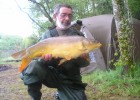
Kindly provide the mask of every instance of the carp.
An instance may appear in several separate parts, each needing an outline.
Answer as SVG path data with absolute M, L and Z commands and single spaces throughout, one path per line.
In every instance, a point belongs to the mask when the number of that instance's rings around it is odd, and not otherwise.
M 53 37 L 42 40 L 35 44 L 21 51 L 15 53 L 11 55 L 12 57 L 16 59 L 20 59 L 22 60 L 21 65 L 19 69 L 20 72 L 22 72 L 31 61 L 33 59 L 37 57 L 41 57 L 46 54 L 52 54 L 52 57 L 57 58 L 62 58 L 64 61 L 73 59 L 79 57 L 81 54 L 88 53 L 93 50 L 98 48 L 102 46 L 101 45 L 100 43 L 90 39 L 80 36 L 61 36 L 57 37 Z

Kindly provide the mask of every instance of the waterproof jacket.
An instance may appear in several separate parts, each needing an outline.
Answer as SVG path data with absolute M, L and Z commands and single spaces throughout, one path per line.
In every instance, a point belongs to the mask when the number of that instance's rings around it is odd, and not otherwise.
M 63 82 L 65 84 L 71 84 L 68 86 L 71 86 L 77 88 L 82 88 L 84 89 L 86 85 L 82 83 L 81 79 L 80 70 L 81 67 L 87 67 L 85 66 L 90 65 L 88 64 L 90 63 L 83 58 L 79 57 L 76 59 L 72 59 L 63 63 L 62 65 L 58 66 L 56 65 L 58 64 L 54 63 L 59 61 L 52 61 L 54 62 L 50 64 L 55 68 L 57 68 L 62 76 Z M 68 28 L 70 29 L 60 31 L 58 30 L 54 27 L 55 28 L 52 28 L 42 35 L 41 40 L 52 37 L 62 36 L 66 36 L 77 35 L 84 36 L 81 32 L 76 30 L 72 28 Z

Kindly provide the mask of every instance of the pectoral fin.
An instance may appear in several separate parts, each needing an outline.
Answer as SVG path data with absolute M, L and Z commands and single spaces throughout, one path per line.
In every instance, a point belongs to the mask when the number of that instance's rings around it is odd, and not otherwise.
M 67 59 L 61 59 L 58 65 L 60 65 L 67 61 Z

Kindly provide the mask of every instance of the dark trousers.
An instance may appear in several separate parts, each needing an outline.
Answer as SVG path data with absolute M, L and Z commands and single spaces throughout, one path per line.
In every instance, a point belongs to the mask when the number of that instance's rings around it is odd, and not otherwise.
M 61 88 L 58 88 L 58 94 L 56 94 L 56 100 L 87 100 L 85 93 L 83 89 L 78 89 L 68 88 L 70 87 L 63 85 L 65 86 L 61 86 Z M 40 91 L 42 87 L 42 83 L 38 82 L 37 83 L 33 83 L 28 85 L 28 94 L 31 96 L 32 100 L 41 100 L 41 97 L 42 93 Z
M 52 67 L 53 66 L 48 66 L 44 63 L 40 62 L 36 60 L 33 60 L 24 71 L 22 74 L 22 78 L 24 82 L 24 84 L 28 86 L 28 92 L 32 99 L 33 100 L 40 100 L 41 98 L 42 93 L 40 91 L 42 87 L 42 84 L 46 85 L 48 87 L 53 88 L 57 88 L 58 90 L 58 92 L 59 100 L 87 100 L 86 97 L 85 92 L 84 94 L 84 89 L 80 88 L 72 88 L 70 85 L 72 84 L 65 84 L 64 85 L 63 80 L 62 76 L 63 77 L 56 68 Z
M 40 90 L 41 90 L 42 86 L 41 82 L 37 82 L 35 83 L 29 84 L 28 87 L 28 94 L 31 96 L 32 100 L 41 100 L 41 98 L 42 94 Z

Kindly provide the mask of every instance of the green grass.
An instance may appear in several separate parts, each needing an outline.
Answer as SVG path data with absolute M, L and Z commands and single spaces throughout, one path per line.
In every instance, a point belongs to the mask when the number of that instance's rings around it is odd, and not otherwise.
M 101 92 L 101 93 L 105 95 L 105 94 L 109 95 L 110 94 L 114 95 L 127 96 L 132 96 L 136 97 L 135 96 L 139 97 L 140 95 L 140 68 L 139 66 L 134 75 L 136 76 L 132 77 L 128 77 L 127 75 L 121 75 L 122 69 L 120 67 L 115 70 L 103 71 L 94 71 L 93 73 L 85 75 L 83 75 L 83 81 L 88 83 L 95 87 L 96 87 L 97 90 Z

